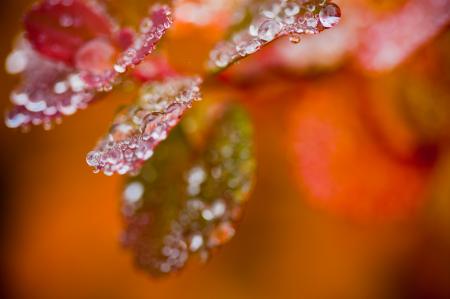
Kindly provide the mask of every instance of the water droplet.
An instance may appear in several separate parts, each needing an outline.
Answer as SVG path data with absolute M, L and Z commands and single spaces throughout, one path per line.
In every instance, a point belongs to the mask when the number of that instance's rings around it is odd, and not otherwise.
M 127 69 L 123 66 L 119 64 L 115 64 L 114 66 L 114 70 L 118 73 L 124 73 L 126 70 Z
M 86 161 L 89 166 L 95 167 L 99 165 L 100 159 L 100 153 L 96 151 L 92 151 L 87 154 Z
M 24 71 L 26 68 L 28 62 L 27 57 L 25 52 L 20 50 L 16 50 L 11 53 L 7 58 L 5 67 L 7 72 L 10 74 L 18 74 Z
M 47 105 L 45 101 L 41 100 L 39 101 L 28 101 L 25 105 L 25 106 L 29 111 L 36 112 L 40 112 L 46 109 Z
M 236 45 L 236 51 L 242 56 L 248 55 L 253 53 L 257 51 L 260 47 L 261 45 L 259 41 L 254 39 L 253 39 L 249 41 L 244 41 Z
M 297 4 L 293 2 L 288 2 L 290 3 L 287 3 L 285 8 L 284 11 L 285 15 L 288 16 L 293 16 L 297 15 L 300 11 L 300 6 Z
M 153 154 L 153 152 L 146 143 L 145 144 L 144 142 L 140 144 L 136 150 L 136 154 L 137 158 L 144 160 L 150 159 Z
M 282 26 L 278 21 L 274 20 L 266 20 L 260 27 L 258 31 L 258 37 L 263 40 L 266 41 L 272 41 L 281 30 Z
M 71 89 L 75 92 L 81 92 L 85 88 L 85 84 L 84 82 L 79 75 L 71 75 L 69 78 L 69 82 Z
M 261 18 L 253 22 L 249 27 L 249 34 L 252 36 L 257 37 L 258 35 L 258 31 L 262 24 L 263 22 L 264 24 L 264 19 L 261 19 Z
M 340 8 L 336 5 L 332 3 L 327 4 L 324 8 L 323 7 L 319 14 L 320 21 L 324 27 L 329 28 L 333 27 L 339 23 L 341 17 L 341 13 Z
M 107 152 L 106 157 L 106 161 L 112 164 L 115 164 L 121 160 L 121 155 L 122 157 L 121 151 L 118 149 L 114 148 Z
M 214 62 L 218 67 L 226 67 L 230 62 L 232 58 L 230 54 L 224 50 L 220 50 L 215 51 L 212 52 L 212 55 L 211 55 Z
M 215 202 L 214 203 L 211 208 L 211 210 L 215 218 L 217 218 L 221 217 L 225 214 L 226 208 L 225 202 L 224 201 L 220 199 Z
M 24 105 L 29 102 L 29 96 L 25 93 L 19 93 L 13 92 L 11 95 L 11 99 L 12 103 L 13 103 L 17 105 Z
M 301 40 L 301 35 L 299 34 L 293 34 L 289 36 L 289 41 L 295 44 L 299 43 Z
M 66 82 L 62 81 L 61 82 L 57 82 L 54 86 L 54 93 L 58 94 L 62 94 L 66 92 L 68 90 L 68 86 Z
M 194 252 L 201 248 L 202 247 L 204 242 L 201 234 L 196 234 L 191 237 L 191 238 L 189 247 L 190 251 Z
M 316 28 L 316 25 L 317 27 L 319 21 L 318 18 L 311 13 L 310 12 L 306 12 L 308 13 L 305 13 L 304 17 L 306 24 L 309 28 Z
M 309 3 L 307 4 L 306 5 L 306 9 L 311 12 L 315 12 L 313 11 L 317 8 L 316 7 L 313 3 Z
M 137 182 L 134 182 L 129 184 L 126 188 L 124 192 L 124 198 L 127 203 L 132 204 L 137 203 L 142 197 L 144 193 L 144 187 L 141 183 Z
M 272 4 L 265 7 L 263 9 L 261 12 L 262 15 L 268 18 L 272 19 L 276 17 L 277 17 L 281 10 L 281 5 L 278 3 L 274 3 L 276 4 Z
M 6 126 L 10 128 L 17 128 L 21 126 L 27 122 L 27 118 L 24 114 L 20 113 L 16 113 L 8 116 L 5 121 Z
M 140 29 L 142 33 L 148 33 L 151 29 L 153 27 L 153 23 L 151 19 L 147 18 L 146 18 L 141 22 Z

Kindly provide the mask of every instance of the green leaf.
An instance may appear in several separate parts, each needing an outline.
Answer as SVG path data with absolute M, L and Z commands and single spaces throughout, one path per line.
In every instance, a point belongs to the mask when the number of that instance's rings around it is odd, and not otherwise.
M 139 175 L 130 179 L 125 188 L 123 210 L 126 227 L 123 240 L 125 245 L 133 251 L 137 265 L 154 276 L 160 276 L 183 269 L 190 257 L 197 254 L 204 260 L 208 257 L 212 250 L 229 241 L 235 233 L 236 225 L 253 183 L 255 166 L 253 155 L 252 132 L 250 121 L 245 111 L 234 104 L 225 108 L 210 125 L 204 145 L 200 147 L 192 143 L 183 130 L 183 126 L 178 126 L 164 142 L 157 148 L 152 159 L 146 162 Z

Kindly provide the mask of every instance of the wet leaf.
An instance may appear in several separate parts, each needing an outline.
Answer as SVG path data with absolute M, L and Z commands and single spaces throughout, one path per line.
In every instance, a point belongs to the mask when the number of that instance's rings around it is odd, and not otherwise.
M 83 85 L 78 76 L 73 73 L 73 69 L 42 56 L 32 49 L 30 44 L 24 39 L 20 39 L 16 48 L 10 55 L 7 62 L 7 68 L 10 72 L 21 73 L 22 79 L 21 85 L 11 93 L 11 100 L 14 106 L 7 114 L 5 121 L 6 125 L 11 128 L 16 128 L 21 127 L 25 129 L 32 125 L 42 125 L 47 129 L 51 128 L 53 121 L 58 120 L 63 116 L 73 114 L 78 110 L 84 108 L 91 102 L 94 97 L 94 91 L 84 89 Z
M 192 255 L 198 254 L 202 260 L 207 258 L 212 250 L 222 245 L 231 239 L 235 233 L 236 225 L 240 217 L 242 208 L 252 185 L 255 165 L 253 157 L 251 125 L 247 115 L 241 108 L 234 106 L 226 109 L 218 120 L 212 123 L 209 137 L 205 146 L 199 149 L 191 145 L 180 125 L 158 148 L 153 158 L 146 163 L 139 175 L 129 180 L 124 191 L 123 213 L 126 227 L 123 237 L 124 245 L 133 251 L 137 265 L 154 276 L 160 276 L 182 269 Z
M 325 0 L 315 0 L 311 1 L 297 0 L 271 0 L 269 1 L 253 1 L 247 8 L 243 16 L 241 23 L 233 27 L 232 32 L 227 40 L 218 44 L 213 50 L 210 55 L 209 68 L 214 71 L 220 70 L 243 58 L 256 52 L 262 47 L 279 38 L 285 36 L 289 36 L 291 42 L 296 43 L 300 42 L 300 36 L 304 34 L 317 34 L 326 29 L 332 28 L 338 24 L 340 20 L 341 14 L 340 8 L 335 4 Z
M 83 5 L 84 1 L 63 2 L 55 1 L 43 1 L 34 7 L 27 18 L 27 39 L 20 37 L 18 43 L 6 60 L 6 69 L 10 74 L 22 74 L 22 81 L 19 87 L 11 94 L 11 100 L 15 106 L 6 116 L 6 126 L 14 128 L 19 127 L 26 128 L 32 125 L 44 124 L 44 128 L 50 128 L 54 120 L 58 120 L 61 116 L 75 113 L 78 109 L 86 107 L 92 100 L 97 92 L 110 91 L 124 73 L 130 68 L 140 64 L 155 49 L 156 45 L 172 24 L 171 12 L 167 6 L 155 5 L 149 9 L 149 17 L 143 18 L 138 35 L 127 29 L 118 29 L 113 32 L 103 27 L 97 19 L 92 20 L 100 8 L 91 3 Z M 76 29 L 66 31 L 62 34 L 52 35 L 52 31 L 62 30 L 59 25 L 53 23 L 55 17 L 64 18 L 66 10 L 71 12 L 71 17 L 79 21 L 66 26 Z M 37 40 L 49 40 L 45 44 L 45 49 L 40 47 L 35 40 L 29 27 L 39 30 Z M 66 42 L 65 40 L 76 40 L 77 43 Z M 44 22 L 46 26 L 38 26 L 39 22 Z M 89 32 L 80 35 L 79 29 L 83 32 Z M 110 42 L 113 38 L 117 43 Z M 122 47 L 127 47 L 122 53 Z M 166 69 L 161 71 L 167 73 Z
M 96 172 L 103 171 L 107 176 L 116 173 L 122 174 L 139 171 L 143 163 L 153 155 L 153 150 L 161 141 L 165 139 L 172 128 L 177 125 L 182 115 L 191 107 L 193 103 L 201 98 L 199 86 L 201 82 L 200 78 L 179 77 L 168 79 L 162 82 L 148 84 L 142 87 L 136 103 L 123 109 L 117 116 L 107 135 L 101 140 L 95 150 L 87 154 L 87 163 L 94 168 Z
M 400 64 L 416 50 L 447 27 L 450 22 L 450 1 L 434 1 L 410 0 L 400 9 L 382 18 L 364 30 L 358 50 L 357 55 L 360 64 L 365 68 L 371 71 L 388 71 L 394 68 Z M 410 29 L 415 27 L 415 31 Z

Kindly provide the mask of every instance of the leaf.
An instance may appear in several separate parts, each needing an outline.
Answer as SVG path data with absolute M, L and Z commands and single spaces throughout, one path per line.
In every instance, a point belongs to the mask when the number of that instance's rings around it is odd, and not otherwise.
M 13 128 L 44 124 L 44 128 L 50 128 L 53 120 L 58 120 L 61 116 L 75 113 L 78 109 L 87 107 L 97 92 L 110 91 L 126 70 L 139 64 L 153 51 L 157 43 L 172 24 L 171 12 L 167 6 L 154 5 L 149 11 L 150 16 L 143 19 L 139 34 L 135 34 L 126 29 L 119 30 L 112 38 L 117 38 L 118 44 L 129 47 L 116 58 L 118 50 L 107 39 L 98 37 L 87 41 L 87 37 L 69 60 L 68 55 L 63 56 L 42 56 L 41 51 L 48 54 L 50 50 L 38 51 L 32 48 L 31 42 L 21 37 L 14 50 L 8 57 L 6 63 L 6 70 L 12 74 L 22 74 L 22 84 L 11 95 L 12 101 L 15 106 L 7 115 L 6 125 Z M 30 16 L 42 10 L 53 17 L 66 11 L 65 2 L 45 1 L 35 7 Z M 85 11 L 96 6 L 87 5 L 80 8 L 79 1 L 73 1 L 66 9 L 73 8 L 71 17 L 83 19 L 87 28 L 94 27 L 98 23 L 89 18 L 89 22 L 80 17 L 77 13 L 89 14 Z M 66 44 L 50 34 L 49 42 L 46 46 L 55 47 L 56 51 L 62 47 L 71 48 L 72 44 Z M 36 22 L 31 22 L 34 27 L 51 31 L 51 24 L 47 26 L 37 26 L 37 17 L 29 17 Z M 74 39 L 79 39 L 78 35 L 72 31 L 64 32 L 64 38 L 68 38 L 72 32 Z M 103 34 L 106 29 L 98 28 Z M 45 19 L 46 13 L 39 20 Z M 29 31 L 27 36 L 32 35 Z
M 156 151 L 154 157 L 145 164 L 140 174 L 128 181 L 124 191 L 123 213 L 126 227 L 123 236 L 124 245 L 134 252 L 136 265 L 156 277 L 182 269 L 192 255 L 199 254 L 202 259 L 206 259 L 212 250 L 229 241 L 233 237 L 245 201 L 252 186 L 255 166 L 253 156 L 251 125 L 247 115 L 241 108 L 232 105 L 211 126 L 210 136 L 205 147 L 199 149 L 192 146 L 179 126 Z
M 317 34 L 324 30 L 331 28 L 339 23 L 341 15 L 340 8 L 335 4 L 325 0 L 304 1 L 302 0 L 271 0 L 262 4 L 258 1 L 249 6 L 247 14 L 240 25 L 234 28 L 245 28 L 232 33 L 229 39 L 218 44 L 210 54 L 209 69 L 216 71 L 226 68 L 236 61 L 256 52 L 262 47 L 279 38 L 288 35 L 293 43 L 299 43 L 301 34 Z
M 363 32 L 362 39 L 357 53 L 357 58 L 360 64 L 369 71 L 388 71 L 400 64 L 416 50 L 436 35 L 441 31 L 448 27 L 450 20 L 450 1 L 438 1 L 408 0 L 405 5 L 398 10 L 378 20 Z
M 373 125 L 368 123 L 367 115 L 359 110 L 358 102 L 364 95 L 362 88 L 354 90 L 343 87 L 342 81 L 335 82 L 327 81 L 325 89 L 317 85 L 305 92 L 301 98 L 294 94 L 291 99 L 297 99 L 296 104 L 291 107 L 287 125 L 289 132 L 286 136 L 292 155 L 290 159 L 294 176 L 305 200 L 313 206 L 352 221 L 369 224 L 374 223 L 384 223 L 407 219 L 417 214 L 425 201 L 432 165 L 424 165 L 416 160 L 405 160 L 395 156 L 372 131 Z
M 62 0 L 44 0 L 34 5 L 24 18 L 26 36 L 33 46 L 40 54 L 52 59 L 59 61 L 63 61 L 72 67 L 75 63 L 74 59 L 76 53 L 80 47 L 88 41 L 98 37 L 110 38 L 118 27 L 115 23 L 98 3 L 92 1 L 72 0 L 68 1 Z
M 74 113 L 79 109 L 85 108 L 94 96 L 94 91 L 84 89 L 79 77 L 74 74 L 72 69 L 61 63 L 57 63 L 42 56 L 32 49 L 30 44 L 24 39 L 20 39 L 16 48 L 10 55 L 7 61 L 7 68 L 11 71 L 22 73 L 22 82 L 20 86 L 11 93 L 11 101 L 16 106 L 7 114 L 5 122 L 8 127 L 13 128 L 27 128 L 31 125 L 42 125 L 47 129 L 51 128 L 53 120 L 57 120 L 66 115 L 70 115 Z
M 103 171 L 107 176 L 116 173 L 123 174 L 138 171 L 144 162 L 152 156 L 154 148 L 165 139 L 172 128 L 178 123 L 181 116 L 192 106 L 193 102 L 201 99 L 199 86 L 202 81 L 198 78 L 179 77 L 168 79 L 163 82 L 146 85 L 142 87 L 139 98 L 136 103 L 120 111 L 108 133 L 99 143 L 95 150 L 87 154 L 87 162 L 96 172 Z

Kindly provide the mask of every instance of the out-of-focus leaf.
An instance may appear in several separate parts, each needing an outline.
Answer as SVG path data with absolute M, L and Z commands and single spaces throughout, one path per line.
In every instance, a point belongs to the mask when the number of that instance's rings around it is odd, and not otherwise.
M 129 0 L 125 1 L 109 0 L 102 0 L 107 8 L 108 12 L 110 12 L 120 23 L 134 25 L 132 26 L 139 24 L 139 21 L 145 16 L 149 6 L 157 4 L 161 4 L 171 6 L 173 1 L 174 0 Z
M 123 211 L 126 227 L 123 238 L 124 244 L 134 252 L 137 265 L 154 276 L 159 276 L 179 270 L 184 267 L 190 257 L 197 252 L 203 259 L 207 258 L 212 250 L 230 240 L 235 233 L 236 223 L 240 217 L 242 207 L 252 186 L 254 167 L 251 126 L 247 114 L 238 106 L 227 107 L 219 119 L 211 124 L 208 140 L 204 148 L 199 149 L 191 145 L 180 125 L 156 151 L 154 157 L 145 164 L 140 174 L 128 181 L 124 191 Z
M 87 154 L 87 163 L 94 168 L 96 172 L 103 171 L 107 176 L 116 173 L 122 174 L 139 171 L 144 162 L 152 156 L 154 148 L 165 139 L 170 131 L 179 121 L 181 117 L 192 105 L 194 101 L 200 100 L 200 86 L 201 80 L 197 78 L 182 77 L 169 79 L 163 82 L 149 84 L 142 87 L 140 95 L 135 104 L 125 108 L 117 115 L 109 132 L 99 143 L 95 150 Z
M 360 46 L 356 55 L 361 65 L 365 68 L 372 71 L 387 71 L 392 69 L 404 61 L 410 55 L 421 46 L 435 36 L 449 24 L 450 20 L 450 1 L 445 0 L 441 1 L 409 0 L 402 8 L 376 21 L 362 32 Z
M 68 1 L 58 0 L 45 0 L 35 4 L 27 14 L 24 20 L 27 38 L 39 53 L 53 59 L 66 62 L 69 65 L 73 65 L 75 54 L 82 45 L 88 41 L 100 37 L 109 38 L 117 27 L 100 5 L 93 1 L 72 0 Z
M 252 1 L 247 7 L 240 24 L 233 27 L 233 31 L 227 41 L 219 43 L 210 54 L 209 68 L 214 71 L 224 69 L 236 61 L 256 52 L 262 47 L 282 36 L 289 36 L 291 42 L 298 43 L 302 34 L 317 34 L 326 29 L 332 28 L 339 23 L 341 15 L 340 9 L 337 5 L 326 0 L 315 0 L 311 1 L 297 0 L 270 0 L 268 1 Z
M 287 127 L 289 128 L 288 143 L 291 148 L 294 173 L 305 200 L 313 206 L 357 222 L 370 223 L 383 223 L 408 219 L 415 216 L 425 202 L 427 189 L 433 164 L 428 163 L 424 164 L 418 159 L 403 159 L 391 153 L 370 127 L 368 117 L 361 113 L 357 98 L 364 96 L 364 89 L 351 90 L 343 87 L 342 81 L 328 81 L 324 84 L 316 85 L 303 93 L 303 97 L 292 96 L 297 102 L 291 109 Z M 359 81 L 360 86 L 364 83 Z

